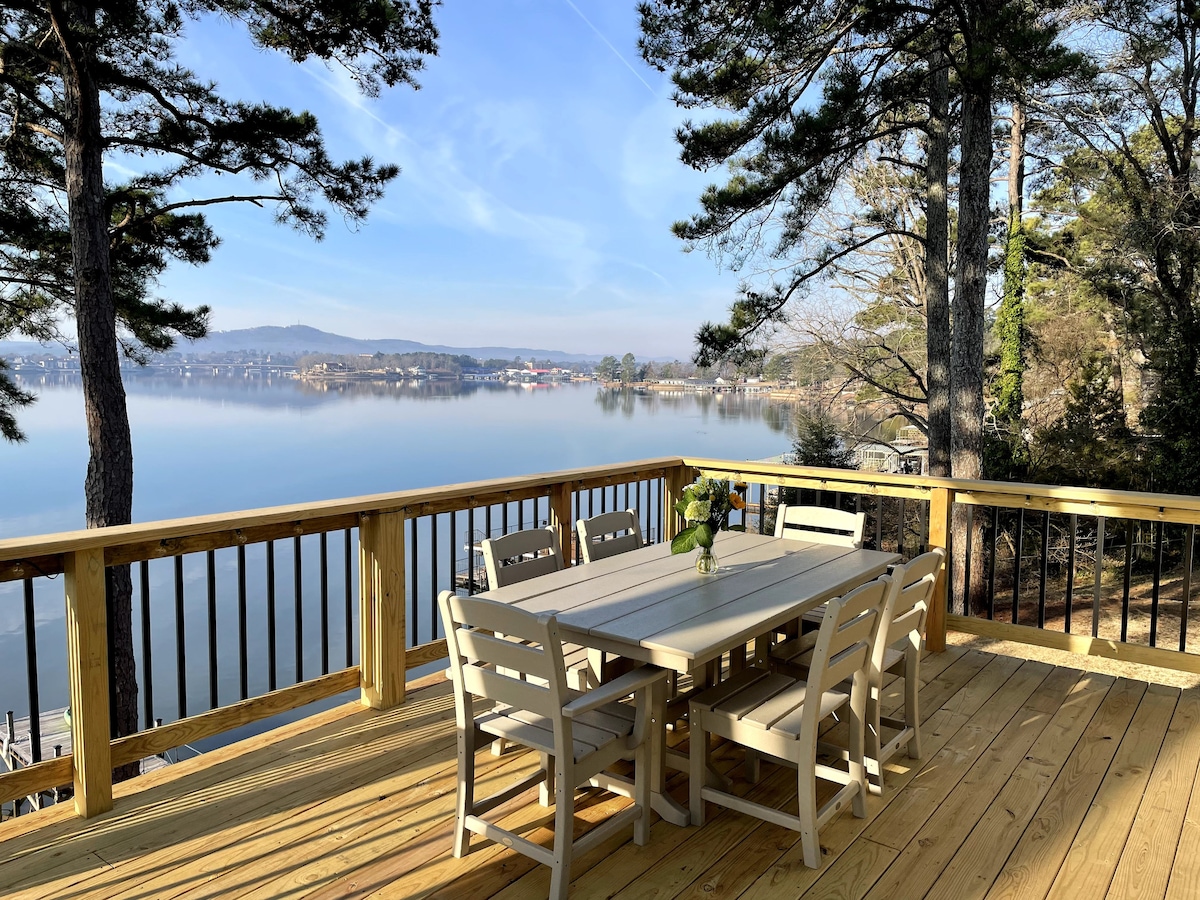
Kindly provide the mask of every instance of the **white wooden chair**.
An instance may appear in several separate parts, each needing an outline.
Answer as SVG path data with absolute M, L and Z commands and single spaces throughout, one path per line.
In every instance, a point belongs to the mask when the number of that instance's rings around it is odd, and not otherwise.
M 484 558 L 489 590 L 502 587 L 565 568 L 555 529 L 548 527 L 518 531 L 495 538 L 484 539 L 481 546 Z
M 947 555 L 943 549 L 937 548 L 892 569 L 893 595 L 884 606 L 884 617 L 876 643 L 872 649 L 869 673 L 870 683 L 867 706 L 867 768 L 872 793 L 883 793 L 884 764 L 901 749 L 906 748 L 909 758 L 918 759 L 922 757 L 919 702 L 921 645 L 928 611 L 937 577 Z M 771 653 L 772 670 L 804 678 L 815 651 L 816 633 L 810 632 L 795 640 L 782 644 Z M 904 678 L 904 708 L 902 717 L 884 716 L 882 712 L 883 676 L 890 672 Z M 885 728 L 895 733 L 885 739 Z
M 627 510 L 610 512 L 577 521 L 577 530 L 583 562 L 587 563 L 640 548 L 643 544 L 641 529 L 636 513 L 632 508 Z
M 851 512 L 819 506 L 792 506 L 780 504 L 777 511 L 774 537 L 795 539 L 861 549 L 863 542 L 866 512 Z
M 869 654 L 881 620 L 881 609 L 892 584 L 885 576 L 827 604 L 827 614 L 819 631 L 807 682 L 753 667 L 693 697 L 690 703 L 690 809 L 693 824 L 704 824 L 704 801 L 710 801 L 800 832 L 805 865 L 820 868 L 819 828 L 851 801 L 855 816 L 865 817 L 864 719 L 868 689 Z M 747 747 L 747 777 L 757 779 L 757 754 L 762 753 L 797 766 L 798 816 L 755 803 L 706 784 L 711 733 Z M 847 706 L 850 744 L 846 771 L 816 763 L 820 720 Z M 841 785 L 830 799 L 817 809 L 817 778 Z M 848 695 L 840 685 L 849 677 L 853 686 Z
M 573 853 L 583 853 L 632 823 L 635 843 L 644 845 L 649 831 L 651 687 L 667 674 L 657 667 L 643 666 L 585 694 L 568 688 L 556 619 L 550 615 L 537 616 L 492 600 L 458 596 L 446 590 L 438 600 L 445 631 L 454 685 L 458 741 L 458 788 L 453 855 L 463 858 L 470 850 L 471 833 L 485 836 L 552 868 L 549 897 L 566 899 Z M 538 750 L 543 760 L 539 772 L 486 799 L 476 799 L 474 791 L 476 749 L 498 737 Z M 543 805 L 549 805 L 551 794 L 555 808 L 553 848 L 548 849 L 483 818 L 486 812 L 538 784 Z M 633 803 L 579 840 L 573 841 L 574 790 L 579 785 L 599 787 L 632 799 Z M 633 782 L 603 772 L 620 759 L 634 760 Z M 475 716 L 476 697 L 496 702 L 488 712 Z M 497 633 L 519 638 L 521 642 L 495 637 Z M 633 693 L 633 705 L 617 701 Z M 529 675 L 526 680 L 505 672 Z
M 778 506 L 775 523 L 775 537 L 861 549 L 865 528 L 866 512 L 852 512 L 820 506 L 796 506 L 782 503 Z M 804 614 L 800 623 L 794 620 L 783 627 L 780 633 L 784 638 L 794 638 L 805 626 L 816 630 L 824 614 L 823 606 Z M 775 635 L 764 635 L 758 640 L 755 655 L 761 665 L 767 648 L 775 643 Z
M 563 569 L 564 563 L 556 532 L 551 526 L 514 532 L 495 538 L 485 539 L 481 545 L 487 576 L 489 589 L 503 587 Z M 604 668 L 604 655 L 599 651 L 591 651 L 579 645 L 567 644 L 563 649 L 571 687 L 581 690 L 600 681 Z M 504 742 L 498 740 L 494 745 L 494 750 L 498 756 L 504 749 Z

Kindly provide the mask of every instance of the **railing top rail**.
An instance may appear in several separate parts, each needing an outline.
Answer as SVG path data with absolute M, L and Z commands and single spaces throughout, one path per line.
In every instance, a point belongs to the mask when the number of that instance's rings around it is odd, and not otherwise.
M 949 489 L 969 500 L 971 496 L 994 498 L 1007 497 L 1067 501 L 1104 507 L 1130 507 L 1155 511 L 1178 510 L 1200 513 L 1200 496 L 995 481 L 961 479 L 788 465 L 768 462 L 737 461 L 684 457 L 684 464 L 701 470 L 725 472 L 730 477 L 748 475 L 758 478 L 812 478 L 833 484 L 882 485 L 924 489 Z
M 403 511 L 410 508 L 452 500 L 496 495 L 580 481 L 594 482 L 597 478 L 635 476 L 641 472 L 680 466 L 681 457 L 662 457 L 602 466 L 591 466 L 553 472 L 501 478 L 362 496 L 116 526 L 0 540 L 0 562 L 67 553 L 85 549 L 117 547 L 123 545 L 280 524 L 310 519 L 331 518 L 353 514 L 365 515 Z
M 504 493 L 534 490 L 564 484 L 595 484 L 598 479 L 635 477 L 640 473 L 682 466 L 756 480 L 811 479 L 833 485 L 889 486 L 919 491 L 950 489 L 963 501 L 1019 507 L 1024 502 L 1041 501 L 1069 504 L 1079 512 L 1093 507 L 1097 515 L 1111 514 L 1115 510 L 1128 511 L 1130 518 L 1143 511 L 1146 518 L 1169 518 L 1168 511 L 1184 512 L 1189 520 L 1200 519 L 1200 496 L 1093 489 L 1078 487 L 958 479 L 785 465 L 771 462 L 723 460 L 698 457 L 661 457 L 636 461 L 338 499 L 110 527 L 0 540 L 0 562 L 24 560 L 95 548 L 105 548 L 320 519 L 397 512 L 419 515 L 421 507 L 433 508 L 451 501 L 503 497 Z

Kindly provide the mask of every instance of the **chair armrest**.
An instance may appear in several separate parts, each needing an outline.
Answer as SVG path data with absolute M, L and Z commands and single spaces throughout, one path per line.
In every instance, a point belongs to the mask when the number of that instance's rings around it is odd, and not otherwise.
M 581 695 L 565 705 L 562 710 L 564 717 L 571 718 L 608 703 L 617 701 L 635 691 L 648 686 L 661 679 L 665 680 L 668 670 L 655 666 L 647 665 L 639 667 Z

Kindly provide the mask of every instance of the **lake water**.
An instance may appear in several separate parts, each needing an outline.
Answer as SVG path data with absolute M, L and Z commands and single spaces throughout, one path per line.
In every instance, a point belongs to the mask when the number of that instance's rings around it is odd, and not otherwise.
M 235 377 L 197 378 L 134 374 L 127 383 L 135 459 L 135 522 L 337 498 L 673 455 L 752 459 L 774 456 L 790 449 L 790 408 L 747 395 L 610 392 L 589 383 L 520 387 L 485 382 L 341 383 Z M 22 383 L 39 394 L 38 403 L 20 415 L 27 443 L 0 446 L 0 538 L 48 533 L 84 527 L 82 486 L 88 460 L 81 391 L 73 376 L 52 376 Z M 67 705 L 61 582 L 39 579 L 36 603 L 40 699 L 44 710 Z M 21 586 L 0 584 L 0 710 L 27 711 Z M 155 603 L 166 607 L 152 616 L 155 653 L 155 716 L 175 718 L 174 641 L 170 560 L 154 562 Z M 207 708 L 202 560 L 194 560 L 186 573 L 188 643 L 200 642 L 188 656 L 189 712 Z M 236 640 L 221 644 L 221 703 L 236 698 Z M 233 558 L 219 554 L 220 621 L 228 621 L 233 601 Z M 251 695 L 265 689 L 261 646 L 254 645 Z M 334 621 L 330 636 L 333 660 L 343 658 L 347 629 Z M 252 596 L 251 641 L 267 628 L 261 604 Z M 283 616 L 278 627 L 282 660 L 290 659 L 289 624 Z M 279 560 L 279 597 L 288 597 L 289 560 Z M 305 655 L 305 674 L 316 674 Z
M 206 378 L 136 375 L 127 382 L 135 461 L 134 520 L 143 521 L 303 502 L 681 454 L 741 459 L 766 458 L 789 450 L 789 408 L 747 395 L 609 392 L 589 383 L 521 387 L 487 382 L 339 383 L 239 377 Z M 81 393 L 75 380 L 50 376 L 45 381 L 24 381 L 40 398 L 19 420 L 29 439 L 24 445 L 0 444 L 0 538 L 84 527 L 82 487 L 88 459 Z

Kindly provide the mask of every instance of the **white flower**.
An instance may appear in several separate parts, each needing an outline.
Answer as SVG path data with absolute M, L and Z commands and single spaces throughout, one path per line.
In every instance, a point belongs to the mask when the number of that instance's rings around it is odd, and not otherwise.
M 685 511 L 685 518 L 690 521 L 706 521 L 711 511 L 711 502 L 704 500 L 693 500 L 688 505 Z

